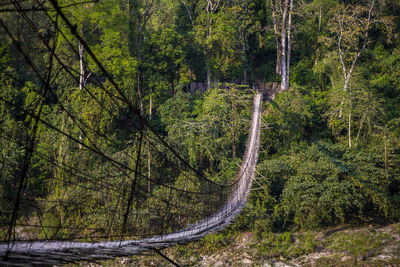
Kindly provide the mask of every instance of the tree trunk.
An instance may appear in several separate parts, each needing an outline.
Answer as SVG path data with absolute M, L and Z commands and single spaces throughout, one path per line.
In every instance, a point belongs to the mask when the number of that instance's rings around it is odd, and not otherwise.
M 318 34 L 320 34 L 321 25 L 322 17 L 322 4 L 320 7 L 319 14 L 318 29 Z
M 275 0 L 272 0 L 272 16 L 274 29 L 275 37 L 277 48 L 277 52 L 276 71 L 276 75 L 281 75 L 281 53 L 282 53 L 280 37 L 279 36 L 278 25 L 276 17 L 276 7 Z
M 79 90 L 82 91 L 83 89 L 85 77 L 84 63 L 83 46 L 80 41 L 78 44 L 79 55 L 80 67 L 80 73 L 79 86 Z
M 147 188 L 148 186 L 147 190 L 149 195 L 151 192 L 151 179 L 150 181 L 151 177 L 151 157 L 150 146 L 149 144 L 147 159 L 148 163 L 147 161 L 148 167 L 148 183 Z
M 233 140 L 232 150 L 232 157 L 235 158 L 236 158 L 237 153 L 236 140 L 236 110 L 235 99 L 233 95 L 232 93 L 232 142 Z
M 138 27 L 138 34 L 137 47 L 136 45 L 137 52 L 136 52 L 139 65 L 138 64 L 137 77 L 137 87 L 139 99 L 140 111 L 143 116 L 144 112 L 143 95 L 141 88 L 141 64 L 141 48 L 142 32 L 142 28 L 139 22 Z
M 243 40 L 242 49 L 242 56 L 243 60 L 242 58 L 243 72 L 243 84 L 247 84 L 247 79 L 248 81 L 246 66 L 247 68 L 247 62 L 246 51 L 245 47 L 246 45 L 244 41 Z
M 282 48 L 281 55 L 281 75 L 282 79 L 281 84 L 281 90 L 287 90 L 288 88 L 287 75 L 286 56 L 286 52 L 287 46 L 286 48 L 287 30 L 287 23 L 288 3 L 289 5 L 288 0 L 285 0 L 284 2 L 282 15 L 281 36 L 281 45 L 282 43 L 281 50 Z
M 351 131 L 351 124 L 352 110 L 352 106 L 351 91 L 349 91 L 349 106 L 348 123 L 348 144 L 350 148 L 352 146 Z
M 210 42 L 212 39 L 212 19 L 210 15 L 210 14 L 214 14 L 216 12 L 221 1 L 219 0 L 215 1 L 215 2 L 211 0 L 207 0 L 206 10 L 207 16 L 208 29 L 207 38 Z M 206 53 L 207 59 L 206 57 L 207 71 L 207 78 L 206 76 L 207 82 L 207 88 L 205 89 L 210 89 L 211 85 L 211 59 L 210 48 L 208 44 L 206 46 Z
M 194 24 L 194 22 L 189 8 L 185 0 L 182 0 L 182 2 L 185 7 L 188 14 L 190 20 L 193 26 Z
M 143 98 L 140 85 L 140 65 L 138 70 L 137 77 L 137 87 L 139 102 L 139 106 L 141 115 L 143 115 L 144 111 Z
M 287 59 L 286 68 L 287 66 L 286 73 L 286 89 L 288 89 L 290 85 L 289 79 L 290 77 L 290 66 L 291 48 L 291 32 L 292 16 L 293 4 L 293 0 L 290 0 L 289 16 L 288 20 L 287 31 Z
M 340 104 L 339 117 L 340 118 L 342 118 L 342 114 L 344 102 L 344 99 L 342 99 Z M 346 92 L 348 88 L 348 85 L 349 79 L 346 78 L 345 81 L 343 88 L 343 91 Z
M 344 59 L 344 54 L 342 50 L 342 43 L 341 43 L 343 36 L 344 32 L 344 28 L 343 21 L 339 21 L 339 26 L 340 32 L 338 36 L 338 52 L 340 61 L 342 68 L 343 76 L 345 81 L 343 89 L 346 93 L 350 79 L 355 66 L 358 59 L 365 49 L 369 39 L 369 28 L 371 24 L 371 14 L 374 6 L 375 0 L 371 0 L 370 7 L 368 13 L 368 17 L 366 21 L 364 23 L 365 27 L 366 27 L 363 39 L 362 45 L 358 52 L 356 52 L 353 60 L 350 67 L 347 70 L 346 65 Z M 339 118 L 343 117 L 342 116 L 342 112 L 344 100 L 342 100 L 340 105 Z
M 355 146 L 357 146 L 359 138 L 363 125 L 366 115 L 366 113 L 364 113 L 363 117 L 362 117 L 360 125 L 356 138 L 355 142 Z
M 148 174 L 148 190 L 147 188 L 149 195 L 151 192 L 151 180 L 150 182 L 151 176 L 151 158 L 150 145 L 150 141 L 149 141 L 147 154 Z M 149 112 L 149 121 L 151 121 L 152 117 L 152 96 L 150 95 Z
M 388 162 L 387 155 L 387 126 L 385 126 L 384 131 L 384 160 L 385 170 L 387 170 L 387 160 Z
M 211 79 L 210 75 L 211 77 L 211 72 L 209 64 L 207 64 L 206 75 L 207 75 L 206 78 L 207 85 L 207 89 L 208 91 L 211 87 Z
M 138 33 L 139 25 L 139 20 L 140 16 L 139 11 L 139 0 L 129 0 L 128 5 L 129 20 L 128 23 L 128 43 L 129 55 L 132 57 L 137 57 L 139 38 L 139 31 Z
M 279 0 L 279 9 L 277 9 L 276 0 L 272 0 L 272 17 L 277 48 L 276 74 L 281 77 L 281 90 L 286 90 L 289 88 L 290 68 L 291 44 L 291 28 L 292 22 L 293 0 L 290 0 L 290 6 L 289 4 L 289 0 Z M 278 11 L 281 15 L 281 24 L 278 23 L 277 16 Z M 278 31 L 280 26 L 280 32 Z
M 211 77 L 210 56 L 210 49 L 208 44 L 207 43 L 206 49 L 207 53 L 206 64 L 207 64 L 206 69 L 206 81 L 207 83 L 206 90 L 209 90 L 211 87 Z M 212 33 L 212 32 L 210 24 L 211 25 L 210 17 L 208 22 L 209 24 L 208 37 L 207 37 L 210 41 Z M 209 17 L 209 14 L 208 15 Z
M 139 64 L 137 72 L 137 88 L 139 103 L 139 107 L 142 115 L 144 111 L 143 99 L 143 95 L 141 89 L 141 85 L 140 81 L 141 73 L 140 69 L 141 57 L 140 53 L 141 47 L 142 32 L 141 21 L 142 16 L 139 11 L 139 0 L 129 0 L 128 5 L 129 6 L 128 10 L 129 14 L 128 29 L 128 42 L 129 56 L 137 58 Z
M 82 91 L 84 86 L 85 80 L 84 58 L 84 48 L 81 42 L 79 40 L 78 45 L 79 58 L 80 68 L 80 73 L 79 86 L 79 90 Z M 79 133 L 79 139 L 80 143 L 78 145 L 79 150 L 83 149 L 82 148 L 82 144 L 81 144 L 83 137 L 82 139 L 82 134 L 80 130 Z M 81 37 L 84 38 L 84 35 L 83 26 L 82 24 L 81 31 Z

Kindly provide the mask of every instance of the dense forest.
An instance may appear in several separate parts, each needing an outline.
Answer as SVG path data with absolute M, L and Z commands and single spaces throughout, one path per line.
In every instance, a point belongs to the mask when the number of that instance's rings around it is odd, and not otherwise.
M 89 228 L 104 227 L 98 235 L 118 235 L 130 225 L 152 225 L 152 216 L 145 216 L 140 223 L 127 217 L 129 209 L 152 214 L 151 207 L 172 211 L 174 220 L 180 225 L 196 220 L 206 199 L 185 197 L 158 186 L 157 182 L 194 192 L 206 184 L 199 176 L 204 177 L 218 186 L 232 182 L 245 149 L 254 91 L 262 91 L 264 95 L 261 140 L 256 176 L 247 206 L 232 228 L 254 232 L 261 237 L 266 233 L 296 229 L 315 229 L 350 222 L 399 221 L 400 214 L 400 4 L 398 0 L 158 0 L 105 0 L 76 2 L 71 0 L 29 1 L 9 1 L 0 4 L 0 204 L 1 241 L 10 240 L 10 224 L 25 226 L 30 238 L 59 239 L 92 232 Z M 144 117 L 151 128 L 169 143 L 193 169 L 176 172 L 172 160 L 156 152 L 164 151 L 151 132 L 143 143 L 140 129 L 129 131 L 142 123 Z M 146 194 L 129 195 L 130 184 L 123 179 L 125 172 L 98 155 L 93 155 L 93 151 L 102 151 L 131 170 L 142 166 L 143 179 L 135 178 L 135 189 Z M 112 224 L 106 215 L 120 205 L 110 192 L 122 190 L 127 203 Z M 85 188 L 89 176 L 97 176 L 96 182 L 110 185 L 108 198 L 96 188 Z M 53 226 L 44 231 L 28 227 L 38 223 Z M 165 194 L 176 206 L 172 207 L 158 199 Z M 154 225 L 154 232 L 169 231 L 162 225 Z M 70 25 L 56 12 L 57 6 L 70 21 Z M 25 202 L 18 203 L 17 196 L 24 196 Z M 78 228 L 84 222 L 87 229 Z M 186 183 L 188 175 L 193 183 Z M 22 208 L 16 213 L 15 205 Z

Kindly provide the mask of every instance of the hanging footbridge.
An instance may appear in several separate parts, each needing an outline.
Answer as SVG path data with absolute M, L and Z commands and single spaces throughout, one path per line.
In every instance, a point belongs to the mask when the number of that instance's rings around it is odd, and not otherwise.
M 70 262 L 88 260 L 106 259 L 124 256 L 128 256 L 155 249 L 163 248 L 179 244 L 183 244 L 198 240 L 210 233 L 218 231 L 232 223 L 235 218 L 242 210 L 246 202 L 252 184 L 258 153 L 260 130 L 261 102 L 262 98 L 261 94 L 255 94 L 254 99 L 252 117 L 246 149 L 243 159 L 237 174 L 237 178 L 234 189 L 224 204 L 215 212 L 208 217 L 189 225 L 178 231 L 172 233 L 136 240 L 125 240 L 97 242 L 42 241 L 16 242 L 9 244 L 0 244 L 0 252 L 2 257 L 8 256 L 1 262 L 15 263 L 50 264 L 59 264 L 63 262 Z
M 181 152 L 184 148 L 157 132 L 128 96 L 131 92 L 110 73 L 78 32 L 77 28 L 65 11 L 68 6 L 59 6 L 58 0 L 38 1 L 24 1 L 10 0 L 4 3 L 0 18 L 0 34 L 6 38 L 8 47 L 20 55 L 20 64 L 28 73 L 37 86 L 9 75 L 17 87 L 23 85 L 28 94 L 24 102 L 9 94 L 0 94 L 0 112 L 11 119 L 6 123 L 0 117 L 0 265 L 20 266 L 33 265 L 59 265 L 64 263 L 130 256 L 198 240 L 210 233 L 218 231 L 231 224 L 244 207 L 252 185 L 259 147 L 262 95 L 254 93 L 252 114 L 244 155 L 236 174 L 223 182 L 216 181 L 188 162 Z M 24 29 L 35 44 L 41 46 L 47 66 L 43 67 L 25 45 L 19 29 Z M 82 50 L 91 60 L 95 74 L 86 75 L 78 70 L 67 54 L 82 59 Z M 42 12 L 41 22 L 33 20 L 34 12 Z M 15 28 L 13 14 L 17 14 L 19 26 Z M 47 25 L 50 38 L 43 33 L 43 25 Z M 57 48 L 62 38 L 63 49 Z M 73 88 L 60 91 L 60 86 Z M 133 99 L 141 96 L 136 94 Z

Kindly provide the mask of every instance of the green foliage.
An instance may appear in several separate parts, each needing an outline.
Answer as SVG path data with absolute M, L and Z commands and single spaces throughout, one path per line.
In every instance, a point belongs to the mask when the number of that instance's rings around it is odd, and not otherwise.
M 119 32 L 110 29 L 106 29 L 100 39 L 99 43 L 96 47 L 95 51 L 98 58 L 102 63 L 104 67 L 112 73 L 117 81 L 119 81 L 121 87 L 127 90 L 135 84 L 135 79 L 138 66 L 138 63 L 136 59 L 129 56 L 126 48 L 120 41 L 121 37 Z M 90 66 L 92 70 L 93 70 L 99 73 L 99 71 L 93 62 L 91 62 Z M 127 93 L 133 93 L 132 91 L 130 92 Z
M 343 233 L 336 233 L 326 239 L 326 244 L 329 249 L 340 252 L 344 251 L 349 252 L 351 256 L 358 257 L 362 256 L 369 257 L 381 254 L 383 244 L 395 239 L 387 234 L 375 234 L 368 232 L 360 231 L 351 234 Z
M 280 200 L 275 206 L 274 214 L 275 224 L 282 225 L 293 223 L 299 227 L 309 229 L 347 221 L 352 218 L 383 216 L 390 218 L 395 218 L 399 215 L 396 211 L 398 208 L 388 193 L 390 185 L 397 180 L 396 176 L 389 175 L 383 165 L 384 158 L 367 150 L 351 150 L 339 145 L 333 145 L 326 143 L 317 143 L 307 147 L 299 147 L 292 149 L 289 153 L 282 156 L 277 160 L 267 160 L 260 164 L 260 169 L 265 177 L 260 182 L 269 189 L 260 197 L 268 199 L 271 195 Z M 279 214 L 284 215 L 279 218 Z
M 388 120 L 400 117 L 399 112 L 397 108 L 400 102 L 400 94 L 399 90 L 400 86 L 400 75 L 399 68 L 400 50 L 398 47 L 393 49 L 392 51 L 385 49 L 383 45 L 379 43 L 371 52 L 371 56 L 375 57 L 374 58 L 374 62 L 369 67 L 370 73 L 372 74 L 371 81 L 371 85 L 377 92 L 380 97 L 385 99 L 385 105 L 383 106 L 385 110 L 384 116 L 385 116 L 387 121 Z
M 230 90 L 223 90 L 219 89 L 209 90 L 202 99 L 198 99 L 194 104 L 188 101 L 194 97 L 189 94 L 179 93 L 174 97 L 168 100 L 160 107 L 161 121 L 167 125 L 167 130 L 170 138 L 176 143 L 185 148 L 192 163 L 204 168 L 209 163 L 214 164 L 218 166 L 223 159 L 232 156 L 234 147 L 239 148 L 238 144 L 243 140 L 248 123 L 248 120 L 249 102 L 246 94 L 234 88 Z
M 210 234 L 205 237 L 200 241 L 205 253 L 210 254 L 217 252 L 220 249 L 225 246 L 227 246 L 234 241 L 237 235 L 237 233 L 229 231 L 222 231 L 224 232 Z
M 269 154 L 275 153 L 286 149 L 293 144 L 300 143 L 312 133 L 308 133 L 308 131 L 312 126 L 313 116 L 311 103 L 304 97 L 298 89 L 294 88 L 286 93 L 279 94 L 276 98 L 266 109 L 263 114 L 263 121 L 267 124 L 268 130 L 262 132 L 262 142 L 264 150 Z
M 263 258 L 268 257 L 268 258 L 277 257 L 293 258 L 301 255 L 308 254 L 315 252 L 320 241 L 318 241 L 316 237 L 314 232 L 304 232 L 293 235 L 289 232 L 285 232 L 280 234 L 264 233 L 263 238 L 260 243 L 256 245 L 257 251 L 258 256 Z

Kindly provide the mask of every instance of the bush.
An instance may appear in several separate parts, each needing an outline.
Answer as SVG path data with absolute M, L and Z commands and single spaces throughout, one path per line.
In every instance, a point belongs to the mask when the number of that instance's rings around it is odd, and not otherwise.
M 277 200 L 274 206 L 273 213 L 270 217 L 276 229 L 282 226 L 282 230 L 289 225 L 294 225 L 303 229 L 311 229 L 345 222 L 355 218 L 361 218 L 366 219 L 381 216 L 388 219 L 398 217 L 395 199 L 389 191 L 390 186 L 396 178 L 384 169 L 383 158 L 366 149 L 350 149 L 345 146 L 321 142 L 306 146 L 302 146 L 294 148 L 286 154 L 276 159 L 267 160 L 260 164 L 259 170 L 263 171 L 263 178 L 258 181 L 268 188 L 258 195 L 258 200 L 269 202 L 271 195 Z M 257 225 L 256 232 L 261 230 L 261 226 Z

